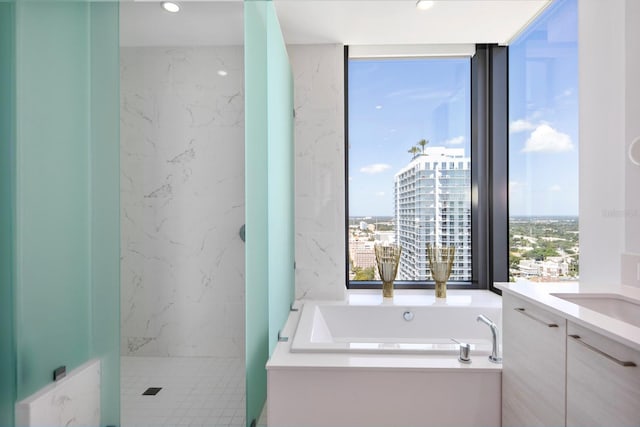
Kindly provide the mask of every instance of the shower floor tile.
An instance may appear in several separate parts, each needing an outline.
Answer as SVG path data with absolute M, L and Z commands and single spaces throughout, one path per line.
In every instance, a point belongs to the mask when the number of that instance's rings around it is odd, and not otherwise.
M 193 426 L 212 427 L 245 427 L 245 382 L 244 361 L 240 359 L 224 358 L 179 358 L 157 357 L 132 357 L 122 356 L 121 361 L 121 427 Z M 146 390 L 155 387 L 162 388 L 156 395 L 142 395 Z

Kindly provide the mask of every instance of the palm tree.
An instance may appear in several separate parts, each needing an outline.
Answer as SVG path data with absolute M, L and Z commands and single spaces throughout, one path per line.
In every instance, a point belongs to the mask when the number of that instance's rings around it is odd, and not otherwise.
M 417 153 L 418 155 L 419 150 L 416 145 L 410 148 L 408 151 L 409 153 L 413 155 L 413 157 L 416 157 Z
M 422 153 L 424 154 L 425 152 L 425 147 L 429 142 L 428 140 L 422 139 L 417 143 L 420 145 L 422 149 Z

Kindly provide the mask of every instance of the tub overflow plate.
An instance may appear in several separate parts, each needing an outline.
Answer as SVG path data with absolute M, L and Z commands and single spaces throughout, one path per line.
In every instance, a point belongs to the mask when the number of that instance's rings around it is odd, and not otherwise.
M 414 313 L 410 311 L 406 311 L 403 313 L 403 317 L 405 321 L 412 321 L 414 317 Z

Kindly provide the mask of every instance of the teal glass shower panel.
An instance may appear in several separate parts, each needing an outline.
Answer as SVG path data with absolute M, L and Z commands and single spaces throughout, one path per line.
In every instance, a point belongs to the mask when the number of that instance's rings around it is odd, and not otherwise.
M 16 242 L 12 250 L 14 272 L 10 286 L 15 301 L 14 322 L 16 399 L 21 400 L 50 383 L 54 369 L 65 365 L 68 372 L 94 357 L 102 360 L 102 424 L 119 425 L 119 84 L 118 2 L 90 2 L 26 1 L 15 3 L 14 49 L 15 53 L 15 101 L 12 106 L 16 136 L 10 144 L 15 153 L 14 194 L 12 226 Z
M 266 398 L 266 373 L 265 366 L 268 356 L 269 347 L 268 338 L 268 276 L 268 215 L 267 144 L 268 126 L 266 110 L 267 104 L 267 70 L 266 21 L 267 1 L 244 1 L 245 71 L 245 210 L 246 232 L 245 254 L 246 258 L 245 275 L 246 330 L 245 339 L 246 379 L 246 419 L 248 427 L 253 420 L 258 420 Z
M 100 358 L 102 362 L 101 389 L 101 425 L 119 426 L 120 404 L 120 213 L 120 148 L 119 125 L 120 121 L 119 6 L 117 2 L 96 2 L 90 4 L 90 76 L 91 143 L 90 147 L 91 187 L 91 310 L 92 324 L 90 353 L 92 358 Z
M 14 196 L 14 164 L 15 118 L 14 120 L 15 104 L 15 4 L 7 2 L 0 2 L 0 350 L 0 410 L 0 426 L 10 426 L 14 424 L 13 409 L 16 398 L 16 379 L 15 370 L 16 360 L 14 336 L 14 305 L 13 284 L 14 262 Z
M 87 5 L 83 3 L 35 2 L 17 2 L 16 7 L 17 76 L 16 213 L 16 263 L 18 399 L 23 399 L 50 382 L 54 368 L 64 365 L 70 370 L 89 360 L 90 320 L 90 287 L 89 148 L 89 81 Z
M 259 418 L 266 398 L 266 363 L 277 342 L 278 334 L 287 318 L 294 293 L 293 140 L 293 94 L 292 75 L 284 42 L 273 3 L 268 1 L 245 1 L 245 178 L 246 220 L 246 351 L 247 425 Z
M 270 5 L 267 9 L 267 84 L 268 89 L 267 104 L 268 126 L 268 203 L 269 305 L 269 355 L 273 352 L 278 340 L 278 334 L 286 322 L 291 304 L 294 298 L 294 265 L 295 261 L 294 246 L 294 191 L 293 78 L 286 48 L 274 6 Z

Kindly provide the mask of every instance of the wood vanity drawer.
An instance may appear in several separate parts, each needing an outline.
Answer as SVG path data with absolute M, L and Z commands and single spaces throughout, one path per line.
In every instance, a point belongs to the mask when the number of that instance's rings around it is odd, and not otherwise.
M 640 426 L 640 352 L 569 321 L 568 325 L 567 354 L 567 426 Z
M 502 379 L 503 395 L 502 414 L 504 426 L 563 426 L 565 422 L 565 366 L 566 344 L 566 320 L 552 313 L 511 295 L 503 294 L 503 375 Z

